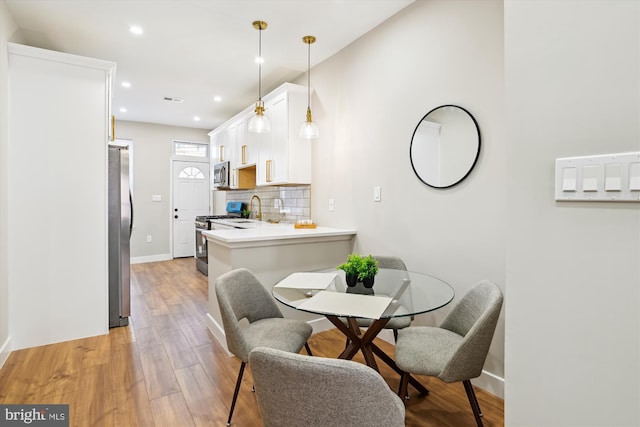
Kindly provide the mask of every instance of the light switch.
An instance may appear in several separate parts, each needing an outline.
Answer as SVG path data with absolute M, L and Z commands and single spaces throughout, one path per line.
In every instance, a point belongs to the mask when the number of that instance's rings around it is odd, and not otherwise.
M 599 172 L 598 170 L 598 166 L 584 166 L 582 171 L 583 175 L 582 191 L 587 192 L 596 192 L 598 188 L 598 176 Z
M 563 169 L 562 180 L 562 191 L 571 191 L 575 192 L 576 190 L 577 171 L 575 167 L 568 167 Z
M 614 163 L 610 164 L 606 164 L 605 169 L 605 191 L 621 191 L 621 181 L 622 165 L 619 163 Z
M 158 202 L 162 201 L 162 196 L 160 195 L 152 195 L 152 201 L 154 202 Z
M 375 186 L 374 189 L 374 194 L 373 198 L 374 202 L 380 202 L 381 200 L 381 187 L 377 186 Z
M 633 162 L 629 164 L 629 186 L 631 191 L 640 191 L 640 162 Z
M 600 154 L 576 157 L 559 158 L 555 160 L 555 201 L 575 202 L 579 201 L 592 202 L 633 202 L 640 203 L 640 152 L 627 152 L 625 153 Z

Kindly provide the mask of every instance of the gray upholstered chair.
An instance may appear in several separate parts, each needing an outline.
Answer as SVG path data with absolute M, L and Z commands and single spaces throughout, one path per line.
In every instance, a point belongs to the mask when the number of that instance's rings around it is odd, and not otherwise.
M 258 404 L 262 418 L 264 427 L 296 427 L 300 426 L 321 427 L 347 426 L 388 427 L 397 427 L 404 426 L 405 410 L 402 400 L 391 390 L 379 373 L 369 367 L 353 361 L 301 355 L 289 353 L 267 348 L 255 348 L 250 355 L 250 360 Z
M 400 331 L 396 344 L 395 359 L 397 366 L 405 372 L 402 376 L 399 395 L 406 397 L 409 373 L 434 376 L 447 383 L 462 381 L 478 426 L 482 426 L 481 411 L 470 379 L 480 376 L 493 336 L 503 301 L 503 296 L 499 287 L 490 281 L 481 281 L 474 286 L 457 304 L 438 327 L 411 326 Z
M 378 262 L 379 268 L 402 270 L 407 270 L 406 266 L 401 258 L 392 256 L 373 256 Z M 414 317 L 412 316 L 406 316 L 404 317 L 399 317 L 391 318 L 384 328 L 393 330 L 394 337 L 397 341 L 398 330 L 409 327 Z M 361 318 L 357 319 L 358 326 L 363 327 L 368 327 L 372 324 L 372 319 Z M 349 342 L 347 338 L 347 346 Z
M 227 425 L 230 425 L 245 367 L 249 359 L 249 354 L 255 347 L 268 347 L 295 353 L 299 352 L 303 346 L 311 354 L 307 341 L 312 332 L 312 327 L 304 321 L 285 319 L 273 299 L 255 275 L 248 269 L 240 268 L 221 275 L 215 280 L 215 288 L 229 351 L 242 360 L 229 413 Z

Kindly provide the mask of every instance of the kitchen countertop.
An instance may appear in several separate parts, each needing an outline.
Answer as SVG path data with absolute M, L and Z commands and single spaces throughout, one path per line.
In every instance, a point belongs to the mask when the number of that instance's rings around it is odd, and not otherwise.
M 208 242 L 231 248 L 237 248 L 305 243 L 310 243 L 314 241 L 343 240 L 349 240 L 358 232 L 354 229 L 347 229 L 318 226 L 314 229 L 296 229 L 293 224 L 274 224 L 262 221 L 241 222 L 220 220 L 220 224 L 237 226 L 241 228 L 202 231 L 202 235 L 206 235 Z

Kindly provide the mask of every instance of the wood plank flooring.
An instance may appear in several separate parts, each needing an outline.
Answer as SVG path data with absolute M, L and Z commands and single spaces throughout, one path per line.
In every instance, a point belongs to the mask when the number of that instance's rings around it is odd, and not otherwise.
M 15 351 L 11 355 L 0 372 L 0 403 L 41 404 L 70 404 L 70 425 L 107 427 L 136 426 L 225 426 L 240 361 L 236 358 L 230 358 L 205 326 L 208 295 L 207 278 L 197 272 L 193 257 L 169 261 L 132 265 L 132 314 L 129 326 L 113 329 L 106 335 Z M 445 384 L 436 379 L 418 377 L 432 392 L 426 397 L 419 397 L 410 387 L 411 397 L 406 406 L 406 426 L 473 427 L 475 422 L 462 384 Z M 235 426 L 262 426 L 252 387 L 250 368 L 245 374 L 233 420 Z M 315 356 L 336 357 L 344 347 L 344 338 L 336 329 L 313 335 L 309 343 Z M 486 427 L 503 427 L 503 400 L 476 388 Z M 398 389 L 399 377 L 381 362 L 381 373 L 393 389 Z M 378 339 L 377 344 L 392 356 L 393 346 Z M 355 360 L 364 362 L 358 355 Z

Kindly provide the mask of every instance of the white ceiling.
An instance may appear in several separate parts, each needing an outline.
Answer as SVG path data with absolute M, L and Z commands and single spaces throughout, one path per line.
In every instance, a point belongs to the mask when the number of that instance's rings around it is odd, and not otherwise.
M 307 70 L 307 46 L 301 41 L 304 35 L 315 35 L 318 41 L 310 47 L 312 66 L 328 58 L 415 0 L 177 0 L 5 0 L 19 28 L 11 40 L 43 48 L 117 62 L 113 99 L 113 112 L 117 119 L 208 129 L 212 129 L 254 102 L 258 94 L 258 67 L 254 61 L 258 53 L 258 31 L 251 25 L 256 19 L 268 22 L 268 28 L 262 32 L 262 51 L 265 61 L 262 67 L 262 95 L 266 94 L 283 82 L 294 80 Z M 143 35 L 136 36 L 128 31 L 131 24 L 143 27 Z M 163 101 L 165 96 L 185 99 L 182 104 Z M 128 90 L 120 85 L 123 80 L 132 83 Z M 223 97 L 221 102 L 214 102 L 214 96 Z M 200 122 L 193 121 L 194 116 L 200 116 Z M 128 108 L 126 113 L 120 112 L 121 107 Z

